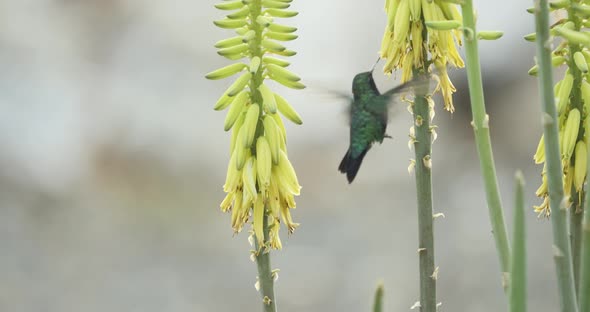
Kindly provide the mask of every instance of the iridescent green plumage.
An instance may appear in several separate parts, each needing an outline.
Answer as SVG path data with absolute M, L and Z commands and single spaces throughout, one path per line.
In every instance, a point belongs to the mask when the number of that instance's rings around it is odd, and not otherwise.
M 349 184 L 353 181 L 367 152 L 375 142 L 382 143 L 383 139 L 388 136 L 385 133 L 388 120 L 388 115 L 389 105 L 392 100 L 392 96 L 405 90 L 408 84 L 401 85 L 382 94 L 378 90 L 372 76 L 372 71 L 358 74 L 354 77 L 352 90 L 354 97 L 351 106 L 350 115 L 350 143 L 349 148 L 339 166 L 339 172 L 346 173 Z

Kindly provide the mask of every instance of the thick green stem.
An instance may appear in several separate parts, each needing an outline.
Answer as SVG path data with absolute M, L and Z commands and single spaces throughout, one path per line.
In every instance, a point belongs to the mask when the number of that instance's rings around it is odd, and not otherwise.
M 590 312 L 590 196 L 585 196 L 585 202 L 582 236 L 580 275 L 579 293 L 580 301 L 579 300 L 580 308 L 580 312 Z M 585 191 L 587 195 L 590 190 L 590 186 L 587 182 Z M 590 166 L 588 166 L 587 180 L 590 176 Z M 586 118 L 587 125 L 590 126 L 590 119 Z M 590 161 L 590 148 L 588 151 L 588 161 Z
M 436 312 L 436 277 L 434 255 L 435 255 L 434 244 L 433 217 L 431 173 L 431 148 L 432 132 L 430 126 L 430 110 L 428 102 L 425 96 L 428 90 L 422 86 L 415 89 L 416 94 L 413 110 L 413 114 L 415 134 L 415 150 L 416 164 L 415 168 L 417 199 L 418 216 L 419 238 L 419 260 L 420 282 L 420 304 L 422 312 Z M 426 67 L 420 69 L 414 70 L 414 76 L 423 75 L 426 71 Z
M 489 128 L 489 117 L 486 113 L 484 99 L 482 82 L 475 23 L 475 12 L 472 4 L 472 0 L 465 0 L 462 6 L 465 44 L 466 62 L 471 105 L 475 138 L 485 190 L 492 230 L 500 262 L 500 266 L 502 273 L 502 283 L 505 291 L 507 291 L 510 268 L 510 249 L 503 211 L 501 198 L 499 190 L 490 137 Z
M 383 312 L 383 303 L 384 289 L 384 285 L 380 282 L 375 292 L 374 299 L 373 308 L 373 312 Z
M 270 251 L 267 251 L 265 247 L 261 247 L 255 238 L 255 245 L 257 252 L 256 259 L 258 271 L 258 276 L 259 290 L 262 296 L 263 306 L 263 312 L 277 312 L 274 291 L 274 278 L 271 270 L 270 257 Z M 266 243 L 269 239 L 269 233 L 268 218 L 264 217 L 264 240 Z
M 524 194 L 524 179 L 520 170 L 516 175 L 515 207 L 514 218 L 513 243 L 513 251 L 511 265 L 511 278 L 509 298 L 510 300 L 510 312 L 526 312 L 526 299 L 527 295 L 526 286 L 526 232 Z
M 563 175 L 559 149 L 557 116 L 554 97 L 553 86 L 551 56 L 549 36 L 549 21 L 547 0 L 536 0 L 535 5 L 535 16 L 537 39 L 537 59 L 539 67 L 539 78 L 540 96 L 542 104 L 546 162 L 550 205 L 552 209 L 551 218 L 553 233 L 553 250 L 557 276 L 561 311 L 566 312 L 574 312 L 578 311 L 576 300 L 570 243 L 568 239 L 567 208 L 564 200 L 564 194 L 562 178 Z
M 578 199 L 578 193 L 575 197 L 572 206 L 569 210 L 570 210 L 570 240 L 572 252 L 572 258 L 574 278 L 574 283 L 576 294 L 579 297 L 580 269 L 581 256 L 582 236 L 583 235 L 582 228 L 583 211 L 582 208 L 583 202 Z M 572 191 L 572 195 L 576 193 Z
M 583 243 L 581 255 L 581 266 L 580 291 L 580 312 L 590 312 L 590 207 L 590 200 L 587 200 L 584 214 L 583 231 Z
M 258 245 L 258 240 L 255 239 L 255 245 L 257 253 L 256 258 L 258 273 L 259 290 L 262 296 L 263 307 L 263 311 L 268 312 L 277 312 L 274 291 L 274 279 L 270 263 L 270 251 L 266 247 Z M 263 52 L 261 47 L 263 27 L 256 22 L 252 22 L 252 28 L 255 33 L 252 45 L 250 45 L 252 57 L 263 57 Z M 250 20 L 255 21 L 261 13 L 261 0 L 255 0 L 250 3 Z M 251 80 L 250 90 L 258 90 L 263 81 L 262 72 L 260 69 Z M 264 242 L 269 242 L 269 228 L 268 219 L 265 215 L 263 223 Z M 259 92 L 251 92 L 252 103 L 262 103 L 262 99 Z M 256 136 L 261 135 L 261 122 L 258 127 Z
M 576 193 L 573 187 L 571 194 L 574 194 L 574 199 L 572 207 L 570 209 L 570 238 L 571 244 L 574 279 L 574 284 L 577 296 L 579 294 L 578 290 L 579 280 L 580 258 L 581 254 L 582 226 L 582 221 L 583 217 L 581 208 L 583 204 L 579 199 L 580 195 Z M 581 86 L 582 82 L 582 74 L 574 62 L 574 54 L 581 50 L 579 44 L 569 43 L 569 58 L 568 67 L 570 72 L 574 78 L 573 86 Z M 581 94 L 581 88 L 577 87 L 573 87 L 570 96 L 570 104 L 573 108 L 577 108 L 580 112 L 584 111 Z M 578 30 L 582 27 L 581 21 L 575 13 L 572 6 L 568 10 L 568 19 L 574 22 L 574 28 Z M 582 123 L 580 123 L 578 138 L 582 139 L 585 131 Z

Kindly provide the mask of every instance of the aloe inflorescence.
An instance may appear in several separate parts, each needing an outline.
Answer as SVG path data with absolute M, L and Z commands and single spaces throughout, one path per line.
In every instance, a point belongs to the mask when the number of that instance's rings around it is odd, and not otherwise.
M 559 144 L 563 174 L 563 183 L 566 207 L 571 206 L 574 198 L 583 199 L 583 187 L 586 179 L 587 163 L 587 137 L 586 120 L 590 103 L 590 75 L 588 67 L 590 60 L 590 33 L 582 29 L 590 24 L 590 6 L 582 3 L 576 3 L 568 1 L 551 2 L 551 10 L 567 10 L 568 18 L 561 19 L 551 27 L 550 34 L 562 41 L 551 52 L 553 66 L 558 67 L 565 65 L 567 68 L 562 79 L 555 84 L 554 89 L 558 121 L 559 135 Z M 545 160 L 545 143 L 542 135 L 534 159 L 535 163 L 544 164 L 541 186 L 536 190 L 536 195 L 544 199 L 541 205 L 533 207 L 540 216 L 549 216 L 551 211 L 549 203 L 549 196 Z M 536 41 L 536 33 L 524 36 L 527 41 Z M 538 70 L 537 64 L 529 70 L 529 74 L 536 75 Z M 580 210 L 582 205 L 578 205 Z
M 412 79 L 412 68 L 420 68 L 425 65 L 433 64 L 436 69 L 439 83 L 436 89 L 441 91 L 444 99 L 444 108 L 450 112 L 454 111 L 452 95 L 456 90 L 447 73 L 447 65 L 461 68 L 465 65 L 457 50 L 457 45 L 462 45 L 461 32 L 462 19 L 456 4 L 437 0 L 387 0 L 385 7 L 388 16 L 388 20 L 382 41 L 380 56 L 387 61 L 382 71 L 389 74 L 396 70 L 402 70 L 401 81 L 405 82 Z M 425 55 L 428 59 L 424 59 Z
M 282 247 L 279 234 L 281 219 L 285 224 L 291 234 L 299 224 L 293 222 L 290 212 L 295 206 L 294 196 L 300 195 L 300 186 L 293 167 L 287 156 L 285 128 L 280 113 L 292 122 L 302 124 L 301 118 L 286 99 L 272 91 L 270 87 L 266 84 L 267 80 L 273 80 L 284 86 L 294 89 L 305 89 L 298 76 L 287 69 L 289 62 L 282 58 L 295 55 L 294 51 L 287 49 L 281 42 L 297 39 L 295 27 L 279 24 L 274 19 L 296 16 L 297 12 L 289 10 L 291 0 L 238 0 L 221 2 L 214 7 L 228 12 L 226 18 L 213 22 L 220 28 L 235 30 L 236 36 L 217 42 L 218 54 L 230 60 L 241 60 L 209 73 L 205 77 L 209 79 L 220 79 L 241 74 L 222 95 L 214 106 L 215 111 L 229 108 L 224 123 L 224 131 L 231 131 L 230 157 L 224 189 L 227 194 L 220 206 L 223 212 L 231 211 L 231 222 L 234 232 L 240 232 L 245 224 L 251 220 L 257 246 L 278 249 Z M 268 230 L 264 229 L 264 218 L 267 218 Z

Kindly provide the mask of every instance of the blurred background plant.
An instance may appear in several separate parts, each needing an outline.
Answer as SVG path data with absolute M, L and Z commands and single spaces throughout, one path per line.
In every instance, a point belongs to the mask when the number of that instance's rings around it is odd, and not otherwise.
M 248 258 L 249 247 L 240 236 L 233 240 L 227 216 L 218 211 L 228 160 L 229 135 L 220 130 L 226 116 L 210 109 L 231 82 L 213 83 L 204 79 L 205 73 L 228 64 L 210 48 L 228 33 L 210 23 L 220 15 L 211 2 L 182 0 L 158 1 L 121 0 L 117 1 L 0 0 L 0 63 L 3 69 L 0 79 L 0 185 L 0 274 L 3 278 L 0 309 L 9 311 L 234 311 L 237 305 L 245 311 L 260 311 L 259 298 L 253 286 L 256 270 Z M 284 89 L 279 91 L 300 112 L 306 127 L 284 124 L 289 135 L 289 157 L 305 190 L 298 199 L 297 221 L 303 225 L 296 235 L 282 240 L 284 250 L 272 256 L 274 265 L 282 269 L 277 295 L 283 310 L 363 311 L 370 307 L 376 278 L 384 278 L 387 311 L 407 310 L 417 299 L 416 256 L 415 188 L 407 174 L 407 130 L 411 125 L 403 113 L 392 119 L 387 130 L 394 138 L 372 151 L 351 188 L 336 169 L 347 143 L 346 104 L 312 94 Z M 464 71 L 448 71 L 457 91 L 454 98 L 455 114 L 437 114 L 439 148 L 432 162 L 438 172 L 433 181 L 437 205 L 447 218 L 437 223 L 436 238 L 447 243 L 437 256 L 439 297 L 447 311 L 505 311 L 504 294 L 496 282 L 499 268 L 487 216 L 481 212 L 484 194 L 471 130 Z M 532 21 L 522 16 L 530 2 L 495 1 L 475 1 L 481 29 L 506 29 L 504 39 L 480 45 L 488 112 L 495 125 L 492 129 L 501 192 L 510 194 L 514 170 L 521 167 L 527 180 L 534 181 L 540 171 L 531 161 L 542 125 L 535 117 L 523 128 L 522 117 L 539 114 L 536 81 L 526 75 L 535 48 L 521 37 L 534 31 Z M 301 37 L 288 45 L 299 52 L 290 68 L 313 83 L 348 92 L 352 76 L 371 67 L 384 25 L 382 0 L 346 3 L 329 1 L 294 1 L 293 8 L 302 13 L 291 20 Z M 529 310 L 552 311 L 559 309 L 547 222 L 530 220 L 536 215 L 528 209 L 529 263 Z M 527 203 L 532 203 L 536 187 L 531 181 L 525 191 Z M 381 90 L 394 83 L 377 76 Z
M 542 175 L 542 184 L 536 192 L 537 196 L 544 198 L 543 204 L 534 208 L 539 215 L 550 217 L 552 226 L 554 255 L 561 311 L 588 311 L 585 302 L 590 289 L 590 275 L 584 279 L 580 279 L 580 271 L 590 267 L 590 258 L 586 259 L 587 263 L 581 263 L 582 248 L 590 249 L 590 239 L 582 240 L 582 234 L 590 229 L 590 224 L 582 224 L 585 193 L 584 187 L 587 170 L 588 154 L 586 128 L 587 106 L 590 102 L 590 86 L 585 80 L 588 67 L 584 52 L 590 44 L 583 25 L 590 12 L 590 7 L 583 1 L 564 1 L 550 2 L 543 0 L 534 2 L 535 6 L 528 11 L 535 14 L 536 33 L 525 36 L 527 40 L 536 41 L 539 81 L 544 132 L 534 157 L 535 163 L 544 163 Z M 552 66 L 559 66 L 567 62 L 565 77 L 554 86 Z M 566 12 L 568 16 L 553 23 L 549 18 L 549 9 Z M 528 73 L 535 75 L 538 68 L 533 67 Z M 552 49 L 556 39 L 560 43 L 557 48 Z

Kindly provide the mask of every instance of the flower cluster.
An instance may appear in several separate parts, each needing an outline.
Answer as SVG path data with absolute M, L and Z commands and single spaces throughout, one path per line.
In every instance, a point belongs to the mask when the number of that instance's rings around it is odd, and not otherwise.
M 455 67 L 464 67 L 464 63 L 457 51 L 456 44 L 461 45 L 461 33 L 459 28 L 462 24 L 460 14 L 456 5 L 448 2 L 437 0 L 386 0 L 385 10 L 388 16 L 388 24 L 386 25 L 379 56 L 387 60 L 383 69 L 385 73 L 391 74 L 395 70 L 402 69 L 402 83 L 412 79 L 412 68 L 421 68 L 425 64 L 435 66 L 439 80 L 437 90 L 441 90 L 443 96 L 445 109 L 451 112 L 455 111 L 451 96 L 456 90 L 449 78 L 447 72 L 447 65 L 449 64 Z M 425 52 L 430 53 L 430 60 L 425 60 Z M 423 43 L 426 38 L 427 44 Z
M 590 34 L 580 30 L 590 22 L 590 6 L 562 1 L 552 2 L 551 8 L 554 10 L 567 9 L 569 18 L 561 20 L 552 26 L 550 31 L 551 35 L 564 39 L 552 52 L 552 62 L 555 67 L 564 65 L 568 67 L 562 80 L 556 83 L 554 89 L 559 126 L 559 143 L 563 173 L 563 184 L 567 207 L 572 204 L 572 195 L 582 197 L 587 169 L 587 129 L 586 121 L 589 110 L 590 100 L 590 76 L 588 63 L 590 63 Z M 536 192 L 537 196 L 543 198 L 542 204 L 533 208 L 540 216 L 549 216 L 551 211 L 549 204 L 546 166 L 544 165 L 541 185 Z M 534 159 L 536 164 L 545 164 L 545 154 L 544 139 L 542 135 Z M 536 34 L 532 33 L 524 37 L 529 41 L 536 41 Z M 537 74 L 537 64 L 528 71 L 532 76 Z
M 288 10 L 291 0 L 234 0 L 220 3 L 214 6 L 221 10 L 231 11 L 226 18 L 213 23 L 221 28 L 234 29 L 236 36 L 217 42 L 218 54 L 230 60 L 237 60 L 248 58 L 249 62 L 238 62 L 213 71 L 205 76 L 209 79 L 219 79 L 242 73 L 229 87 L 215 104 L 214 110 L 222 110 L 229 107 L 224 124 L 224 131 L 231 130 L 230 157 L 224 189 L 227 194 L 220 206 L 223 212 L 231 211 L 231 222 L 234 232 L 240 232 L 245 224 L 251 220 L 254 234 L 259 246 L 270 247 L 276 249 L 282 248 L 279 233 L 281 219 L 287 226 L 290 234 L 299 225 L 292 220 L 290 209 L 295 208 L 294 196 L 300 195 L 300 186 L 293 168 L 287 156 L 285 127 L 279 113 L 294 123 L 301 124 L 301 118 L 285 99 L 271 90 L 265 82 L 266 79 L 271 79 L 289 88 L 300 89 L 305 87 L 298 76 L 287 69 L 289 62 L 275 56 L 293 56 L 295 52 L 287 49 L 279 42 L 297 39 L 295 27 L 275 23 L 275 18 L 286 18 L 296 16 L 297 12 Z M 265 241 L 264 218 L 268 218 L 268 241 Z

